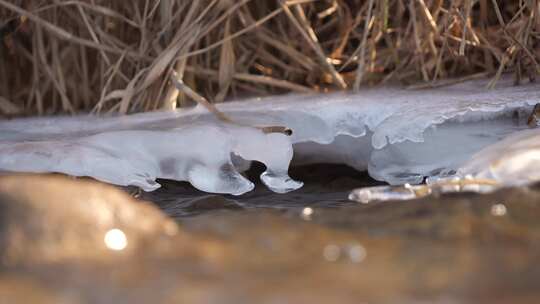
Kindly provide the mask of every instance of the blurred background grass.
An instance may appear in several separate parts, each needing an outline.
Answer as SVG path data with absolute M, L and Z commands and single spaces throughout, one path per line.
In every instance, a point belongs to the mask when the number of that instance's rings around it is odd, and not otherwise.
M 88 112 L 99 113 L 127 113 L 176 108 L 192 104 L 197 97 L 216 103 L 243 96 L 257 96 L 290 92 L 323 92 L 348 89 L 361 90 L 365 87 L 389 83 L 397 83 L 413 88 L 436 86 L 452 81 L 491 76 L 493 86 L 503 72 L 512 72 L 517 82 L 533 80 L 539 71 L 540 5 L 536 0 L 273 0 L 145 0 L 126 1 L 106 0 L 0 0 L 0 115 L 9 116 Z M 183 86 L 174 86 L 170 77 L 175 77 Z

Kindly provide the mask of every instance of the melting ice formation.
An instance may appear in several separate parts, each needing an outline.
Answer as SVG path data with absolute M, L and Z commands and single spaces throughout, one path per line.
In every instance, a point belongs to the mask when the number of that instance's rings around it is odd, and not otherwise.
M 536 129 L 519 131 L 510 135 L 499 142 L 488 146 L 475 154 L 464 164 L 458 169 L 456 175 L 446 176 L 432 176 L 427 178 L 425 184 L 417 185 L 404 184 L 403 186 L 377 186 L 354 189 L 349 195 L 349 199 L 362 203 L 369 203 L 373 201 L 408 200 L 419 198 L 436 193 L 467 192 L 488 193 L 507 186 L 521 186 L 540 181 L 540 131 Z
M 540 129 L 531 129 L 517 132 L 500 141 L 481 150 L 474 155 L 463 165 L 458 169 L 457 176 L 472 176 L 477 179 L 492 180 L 496 181 L 505 186 L 517 186 L 526 185 L 535 182 L 540 181 Z
M 420 183 L 425 177 L 452 175 L 463 165 L 465 169 L 481 175 L 490 164 L 489 160 L 477 155 L 472 162 L 464 165 L 473 154 L 515 132 L 527 128 L 526 118 L 536 103 L 540 102 L 540 85 L 532 84 L 513 86 L 510 80 L 499 81 L 497 89 L 485 90 L 486 81 L 475 81 L 442 88 L 423 90 L 408 90 L 393 88 L 368 89 L 356 94 L 344 93 L 321 95 L 291 95 L 224 104 L 218 107 L 240 124 L 236 125 L 222 123 L 199 107 L 171 112 L 156 112 L 119 117 L 99 118 L 91 116 L 23 119 L 0 122 L 0 170 L 23 172 L 60 172 L 75 176 L 87 176 L 118 185 L 135 185 L 149 192 L 159 188 L 156 177 L 186 181 L 203 191 L 238 195 L 253 190 L 254 184 L 239 173 L 249 167 L 249 161 L 261 161 L 267 168 L 260 178 L 272 191 L 287 192 L 301 187 L 303 183 L 292 180 L 287 173 L 294 152 L 294 163 L 343 163 L 360 170 L 367 170 L 373 178 L 393 184 Z M 286 126 L 294 131 L 292 136 L 276 133 L 266 134 L 251 126 L 275 126 Z M 540 142 L 538 137 L 534 137 L 534 145 Z

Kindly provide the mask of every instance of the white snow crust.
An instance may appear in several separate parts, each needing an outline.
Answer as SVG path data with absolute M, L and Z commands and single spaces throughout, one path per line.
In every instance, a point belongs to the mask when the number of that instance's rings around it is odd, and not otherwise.
M 22 172 L 58 172 L 76 176 L 87 176 L 118 185 L 134 185 L 148 192 L 159 188 L 156 178 L 165 178 L 190 182 L 195 187 L 203 191 L 238 195 L 253 190 L 254 184 L 239 173 L 252 160 L 263 162 L 267 168 L 260 178 L 272 191 L 287 192 L 301 187 L 302 183 L 291 179 L 287 173 L 294 152 L 294 164 L 319 163 L 343 163 L 360 170 L 367 170 L 372 177 L 394 184 L 418 183 L 428 176 L 453 174 L 475 153 L 517 131 L 527 128 L 525 122 L 534 105 L 540 102 L 540 85 L 532 84 L 513 86 L 511 80 L 500 81 L 495 89 L 487 90 L 485 79 L 442 88 L 419 90 L 407 90 L 391 87 L 367 89 L 357 93 L 339 93 L 320 95 L 290 95 L 221 104 L 219 108 L 239 124 L 227 124 L 217 120 L 203 108 L 183 109 L 172 112 L 156 112 L 117 117 L 100 118 L 91 116 L 34 118 L 0 121 L 0 170 Z M 294 132 L 291 136 L 277 133 L 266 134 L 251 126 L 286 126 Z M 479 167 L 469 171 L 484 172 Z M 530 141 L 540 142 L 538 136 Z

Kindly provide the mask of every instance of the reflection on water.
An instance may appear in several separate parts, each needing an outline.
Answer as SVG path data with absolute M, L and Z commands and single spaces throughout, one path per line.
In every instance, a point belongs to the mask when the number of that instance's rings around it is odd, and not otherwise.
M 138 193 L 141 198 L 155 203 L 171 217 L 184 217 L 203 213 L 209 211 L 223 209 L 245 209 L 264 208 L 284 210 L 298 210 L 303 220 L 310 220 L 315 208 L 327 208 L 347 206 L 357 204 L 348 200 L 348 194 L 352 188 L 382 184 L 373 180 L 367 174 L 342 165 L 312 165 L 291 168 L 290 173 L 291 177 L 305 182 L 304 188 L 284 194 L 274 193 L 259 183 L 253 191 L 240 196 L 210 194 L 199 191 L 187 183 L 171 181 L 158 181 L 164 186 L 153 192 Z M 258 175 L 265 169 L 260 165 L 256 164 L 246 173 L 249 179 L 256 180 Z

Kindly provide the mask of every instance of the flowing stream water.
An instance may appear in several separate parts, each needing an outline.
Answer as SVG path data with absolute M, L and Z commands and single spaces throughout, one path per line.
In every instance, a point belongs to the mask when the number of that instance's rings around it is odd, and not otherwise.
M 222 209 L 236 210 L 260 208 L 297 211 L 305 207 L 320 208 L 331 208 L 355 205 L 358 203 L 349 201 L 347 197 L 353 188 L 385 184 L 371 179 L 366 172 L 359 172 L 345 165 L 321 164 L 292 167 L 290 171 L 291 177 L 305 182 L 304 186 L 300 189 L 289 193 L 281 194 L 270 191 L 259 182 L 254 191 L 240 196 L 210 194 L 197 190 L 187 183 L 161 180 L 162 188 L 152 192 L 139 192 L 135 194 L 142 199 L 153 202 L 169 215 L 175 218 L 190 216 L 210 211 Z M 265 167 L 256 162 L 246 174 L 250 180 L 256 181 Z

